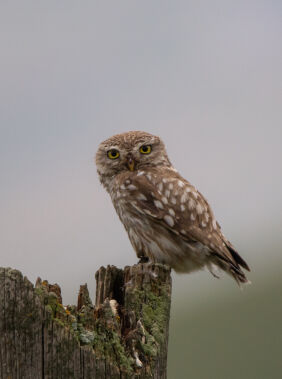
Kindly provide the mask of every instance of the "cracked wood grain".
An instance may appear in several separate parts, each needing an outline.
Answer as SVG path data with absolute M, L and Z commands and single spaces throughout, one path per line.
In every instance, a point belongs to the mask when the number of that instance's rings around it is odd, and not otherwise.
M 147 378 L 166 379 L 167 352 L 171 289 L 171 280 L 169 267 L 158 264 L 140 264 L 122 269 L 113 266 L 101 267 L 96 274 L 96 303 L 92 304 L 86 284 L 80 286 L 77 306 L 63 306 L 59 284 L 51 284 L 38 278 L 35 287 L 19 271 L 8 268 L 0 268 L 0 379 L 40 379 L 73 378 L 77 379 L 108 378 Z

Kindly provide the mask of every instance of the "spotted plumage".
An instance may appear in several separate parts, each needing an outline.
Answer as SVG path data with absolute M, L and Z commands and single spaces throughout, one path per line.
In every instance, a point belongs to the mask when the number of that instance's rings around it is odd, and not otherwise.
M 215 268 L 220 268 L 233 276 L 238 283 L 246 283 L 247 279 L 241 267 L 249 270 L 248 265 L 239 255 L 231 244 L 224 236 L 207 201 L 196 188 L 180 175 L 170 162 L 163 143 L 160 138 L 144 132 L 135 131 L 114 136 L 100 144 L 96 157 L 97 169 L 101 182 L 109 193 L 117 213 L 125 228 L 138 257 L 142 259 L 146 256 L 150 261 L 166 263 L 178 272 L 190 272 L 207 267 L 212 274 L 217 277 Z

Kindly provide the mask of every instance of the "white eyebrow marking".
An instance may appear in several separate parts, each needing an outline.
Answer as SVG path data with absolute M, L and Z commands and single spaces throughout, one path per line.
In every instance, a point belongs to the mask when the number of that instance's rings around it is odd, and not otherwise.
M 138 176 L 144 175 L 144 171 L 139 171 L 137 175 Z

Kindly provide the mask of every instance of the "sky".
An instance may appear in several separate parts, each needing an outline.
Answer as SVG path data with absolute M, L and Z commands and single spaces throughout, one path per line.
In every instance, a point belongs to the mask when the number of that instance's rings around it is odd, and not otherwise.
M 99 183 L 93 158 L 100 142 L 114 134 L 132 130 L 143 130 L 160 136 L 165 143 L 172 162 L 182 175 L 197 187 L 209 201 L 224 232 L 253 269 L 249 279 L 254 280 L 257 272 L 271 273 L 281 262 L 282 226 L 282 169 L 282 103 L 282 5 L 280 1 L 131 1 L 10 1 L 2 0 L 0 4 L 0 153 L 0 266 L 18 268 L 33 282 L 39 277 L 61 284 L 65 303 L 74 302 L 80 285 L 87 281 L 93 296 L 95 271 L 102 265 L 113 264 L 121 267 L 136 263 L 136 257 L 108 196 Z M 215 279 L 204 273 L 182 276 L 174 275 L 174 292 L 176 297 L 188 289 L 196 294 L 215 284 Z M 233 292 L 226 277 L 221 283 Z

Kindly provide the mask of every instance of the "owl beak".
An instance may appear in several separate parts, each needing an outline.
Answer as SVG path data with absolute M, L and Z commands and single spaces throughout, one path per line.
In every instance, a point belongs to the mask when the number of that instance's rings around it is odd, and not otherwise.
M 130 171 L 134 171 L 135 165 L 135 161 L 131 158 L 133 157 L 129 157 L 127 161 L 127 165 Z

